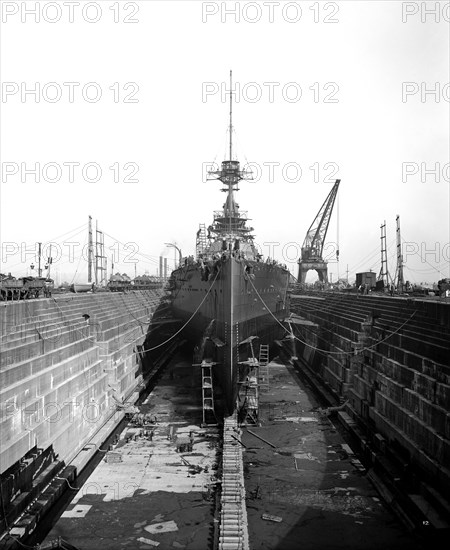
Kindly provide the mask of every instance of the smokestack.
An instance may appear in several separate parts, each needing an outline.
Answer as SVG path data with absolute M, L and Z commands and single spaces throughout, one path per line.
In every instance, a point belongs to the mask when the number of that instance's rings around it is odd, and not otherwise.
M 161 279 L 163 276 L 163 258 L 161 255 L 159 258 L 159 275 Z
M 167 280 L 168 273 L 166 272 L 168 272 L 167 265 L 167 258 L 164 258 L 164 279 Z

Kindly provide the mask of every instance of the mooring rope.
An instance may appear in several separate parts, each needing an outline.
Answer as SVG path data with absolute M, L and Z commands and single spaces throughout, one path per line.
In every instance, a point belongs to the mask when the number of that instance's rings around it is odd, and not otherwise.
M 315 346 L 304 341 L 296 336 L 283 325 L 279 320 L 272 312 L 265 302 L 252 282 L 251 277 L 247 280 L 249 280 L 258 297 L 265 308 L 275 320 L 283 329 L 289 336 L 300 342 L 306 346 L 311 348 L 318 352 L 330 355 L 343 355 L 341 356 L 350 355 L 355 355 L 355 351 L 345 352 L 347 351 L 335 352 L 327 350 L 322 349 Z M 378 341 L 374 344 L 370 346 L 365 346 L 360 350 L 357 351 L 361 352 L 371 349 L 377 346 L 377 345 L 386 341 L 401 330 L 413 317 L 417 313 L 416 309 L 405 322 L 400 325 L 397 329 L 384 338 Z

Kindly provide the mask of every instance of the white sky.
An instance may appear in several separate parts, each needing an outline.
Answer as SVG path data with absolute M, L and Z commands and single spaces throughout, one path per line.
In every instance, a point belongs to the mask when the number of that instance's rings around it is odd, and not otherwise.
M 281 251 L 288 242 L 300 244 L 332 184 L 322 182 L 327 172 L 320 170 L 320 182 L 315 183 L 311 164 L 337 163 L 341 180 L 339 196 L 339 222 L 340 276 L 349 265 L 350 280 L 356 271 L 380 270 L 379 247 L 380 225 L 386 220 L 391 272 L 395 271 L 395 216 L 400 215 L 403 241 L 411 243 L 406 251 L 406 278 L 413 281 L 436 281 L 442 276 L 450 276 L 449 174 L 443 168 L 449 161 L 449 10 L 437 15 L 422 13 L 424 3 L 383 1 L 299 2 L 303 13 L 296 24 L 284 20 L 295 17 L 294 5 L 282 14 L 283 1 L 273 4 L 274 22 L 269 22 L 269 7 L 261 6 L 261 21 L 250 23 L 256 13 L 255 2 L 240 2 L 240 23 L 231 15 L 222 23 L 223 2 L 179 1 L 96 2 L 102 9 L 98 23 L 85 22 L 80 10 L 87 3 L 80 0 L 70 24 L 68 7 L 64 7 L 60 21 L 52 24 L 44 20 L 57 14 L 51 2 L 2 2 L 13 12 L 1 26 L 1 80 L 18 85 L 19 93 L 1 97 L 1 160 L 4 171 L 23 162 L 30 168 L 36 163 L 97 162 L 103 170 L 99 183 L 84 182 L 78 167 L 74 183 L 68 181 L 68 167 L 64 167 L 59 183 L 35 182 L 31 174 L 21 183 L 21 172 L 2 178 L 1 199 L 2 272 L 24 275 L 34 255 L 4 254 L 17 243 L 48 242 L 85 224 L 84 231 L 68 241 L 86 242 L 88 214 L 99 221 L 99 228 L 122 243 L 132 242 L 151 259 L 138 255 L 137 273 L 156 273 L 159 254 L 175 257 L 163 244 L 175 241 L 185 255 L 193 254 L 198 223 L 211 223 L 213 213 L 225 202 L 218 183 L 202 181 L 202 163 L 223 159 L 228 110 L 219 93 L 202 98 L 204 83 L 226 84 L 230 68 L 242 91 L 233 111 L 240 163 L 279 163 L 272 183 L 266 166 L 259 182 L 242 183 L 237 198 L 242 210 L 247 210 L 263 253 L 269 255 L 268 242 L 278 242 L 274 257 L 288 264 L 296 276 L 295 247 L 289 247 L 290 263 Z M 138 183 L 114 183 L 110 165 L 136 162 Z M 74 263 L 58 261 L 53 265 L 64 278 L 85 278 L 85 262 L 78 263 L 79 245 Z M 97 82 L 103 94 L 95 104 L 82 100 L 81 89 L 88 82 Z M 302 178 L 296 183 L 286 181 L 281 170 L 288 162 L 302 166 Z M 291 81 L 302 87 L 302 98 L 297 102 L 286 101 L 281 89 Z M 63 93 L 60 102 L 46 102 L 43 85 L 56 81 Z M 124 84 L 138 83 L 137 103 L 122 103 Z M 29 95 L 21 102 L 19 90 L 38 82 L 41 87 L 39 104 Z M 336 204 L 326 240 L 336 242 L 338 225 Z M 114 23 L 114 9 L 120 8 L 120 20 L 134 11 L 139 23 Z M 40 8 L 41 22 L 29 15 L 23 24 L 24 6 Z M 438 162 L 442 172 L 436 176 L 424 173 L 421 181 L 421 162 L 430 170 Z M 439 99 L 430 94 L 421 101 L 421 89 L 435 87 L 438 82 Z M 419 171 L 402 182 L 402 162 Z M 402 84 L 406 81 L 416 93 L 402 102 Z M 78 82 L 73 103 L 63 82 Z M 120 103 L 115 103 L 111 86 L 118 81 L 121 92 Z M 337 88 L 336 103 L 323 103 L 323 97 Z M 117 264 L 117 269 L 133 274 L 134 264 Z M 270 102 L 267 82 L 279 83 Z M 319 83 L 319 102 L 314 102 L 313 83 Z M 258 88 L 263 94 L 258 102 L 249 101 Z M 335 281 L 339 267 L 331 263 L 329 269 Z M 121 263 L 127 251 L 118 244 Z M 327 15 L 338 23 L 323 23 Z M 113 245 L 112 238 L 106 237 L 107 248 Z M 203 10 L 218 11 L 206 17 Z M 293 98 L 293 86 L 286 92 Z

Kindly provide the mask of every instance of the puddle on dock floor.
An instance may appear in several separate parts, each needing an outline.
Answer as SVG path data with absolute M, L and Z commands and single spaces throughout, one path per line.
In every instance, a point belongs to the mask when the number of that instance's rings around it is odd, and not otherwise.
M 309 390 L 299 384 L 293 368 L 272 362 L 270 366 L 270 387 L 268 392 L 260 393 L 260 426 L 248 428 L 275 446 L 274 448 L 258 439 L 244 428 L 242 440 L 247 447 L 244 453 L 248 519 L 251 550 L 338 550 L 367 550 L 385 548 L 391 550 L 416 550 L 422 548 L 383 505 L 371 483 L 365 477 L 365 470 L 330 420 L 316 411 L 318 404 Z M 264 513 L 267 517 L 282 518 L 281 522 L 262 518 Z
M 140 406 L 140 425 L 130 423 L 121 434 L 119 442 L 92 473 L 47 537 L 47 542 L 60 536 L 80 550 L 121 549 L 177 548 L 189 550 L 205 549 L 211 547 L 214 525 L 214 501 L 211 497 L 211 486 L 216 480 L 218 428 L 201 429 L 200 371 L 194 373 L 190 364 L 179 358 L 169 366 L 144 404 Z M 181 445 L 185 445 L 184 452 L 178 452 Z M 192 449 L 188 449 L 192 439 Z

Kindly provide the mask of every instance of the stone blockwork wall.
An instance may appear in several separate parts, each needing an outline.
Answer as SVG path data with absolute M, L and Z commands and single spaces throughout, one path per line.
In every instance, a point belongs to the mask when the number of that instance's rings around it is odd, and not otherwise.
M 293 298 L 293 310 L 299 315 L 317 324 L 317 328 L 302 326 L 297 327 L 297 336 L 312 347 L 297 342 L 300 353 L 327 387 L 342 401 L 348 399 L 347 412 L 373 433 L 383 443 L 383 448 L 391 446 L 399 451 L 405 463 L 413 464 L 433 486 L 450 498 L 450 303 L 393 297 L 344 295 L 339 293 L 312 293 Z
M 143 343 L 150 319 L 159 302 L 162 290 L 150 290 L 125 293 L 66 294 L 47 299 L 0 303 L 0 473 L 4 472 L 35 446 L 44 449 L 51 445 L 62 460 L 70 459 L 116 410 L 118 402 L 132 399 L 137 386 L 142 380 L 139 370 L 139 357 L 135 347 Z

